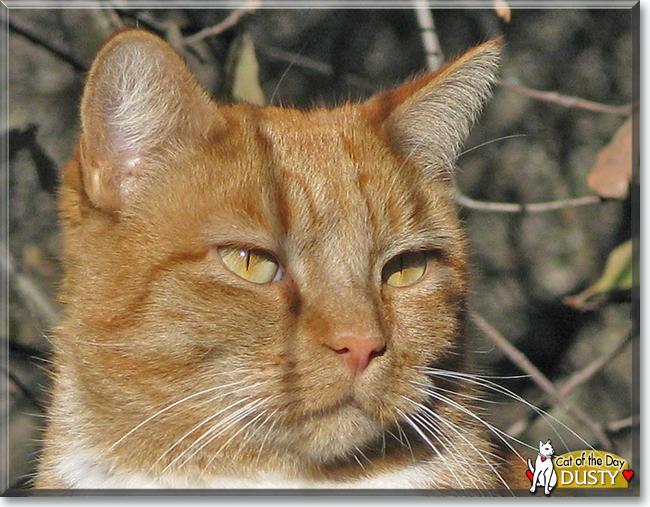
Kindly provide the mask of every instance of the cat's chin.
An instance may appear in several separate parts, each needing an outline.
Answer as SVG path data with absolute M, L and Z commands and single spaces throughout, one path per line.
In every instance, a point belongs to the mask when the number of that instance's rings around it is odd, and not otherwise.
M 385 428 L 371 417 L 352 400 L 347 401 L 330 410 L 325 411 L 312 417 L 309 423 L 304 426 L 299 433 L 294 429 L 287 431 L 287 436 L 290 441 L 290 446 L 305 460 L 319 464 L 325 464 L 347 459 L 380 441 Z

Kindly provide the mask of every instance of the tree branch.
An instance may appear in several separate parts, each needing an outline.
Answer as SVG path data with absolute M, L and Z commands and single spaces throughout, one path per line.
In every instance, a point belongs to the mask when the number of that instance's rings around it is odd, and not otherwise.
M 420 27 L 422 41 L 426 56 L 427 62 L 427 70 L 434 71 L 438 69 L 442 66 L 444 59 L 438 38 L 436 32 L 432 13 L 426 1 L 420 0 L 414 0 L 415 11 L 418 23 Z
M 332 75 L 334 71 L 331 64 L 299 54 L 272 47 L 261 47 L 256 50 L 268 58 L 281 61 L 324 75 Z M 363 78 L 353 74 L 345 73 L 342 77 L 347 83 L 360 89 L 371 93 L 377 91 L 377 86 L 371 82 Z
M 611 433 L 617 433 L 624 430 L 631 428 L 640 424 L 640 415 L 638 414 L 616 421 L 612 421 L 607 425 L 606 430 Z
M 8 380 L 16 386 L 18 390 L 20 390 L 24 397 L 26 398 L 36 407 L 42 412 L 46 411 L 45 410 L 45 406 L 31 390 L 19 377 L 12 372 L 6 369 L 4 366 L 0 365 L 0 374 L 3 374 L 7 376 Z
M 48 296 L 42 291 L 36 282 L 26 274 L 21 272 L 15 267 L 15 263 L 7 246 L 4 242 L 0 242 L 0 267 L 6 274 L 24 300 L 29 303 L 36 313 L 50 328 L 57 324 L 59 320 L 59 314 L 58 309 Z
M 604 199 L 598 196 L 589 196 L 553 201 L 521 204 L 496 202 L 480 201 L 471 198 L 465 195 L 457 188 L 455 198 L 457 203 L 464 207 L 471 209 L 489 212 L 522 213 L 538 213 L 552 211 L 565 208 L 576 207 L 598 204 L 604 202 Z
M 83 62 L 59 48 L 51 44 L 51 42 L 17 25 L 12 21 L 8 19 L 9 30 L 24 37 L 34 44 L 42 47 L 59 58 L 72 66 L 77 72 L 87 72 L 88 66 Z
M 559 388 L 558 393 L 563 398 L 567 397 L 573 389 L 585 382 L 604 367 L 621 352 L 625 345 L 632 339 L 632 334 L 629 333 L 618 340 L 616 344 L 612 349 L 596 359 L 588 365 L 574 374 Z M 519 434 L 537 418 L 541 414 L 533 413 L 529 419 L 525 421 L 520 421 L 515 424 L 509 429 L 509 433 L 515 435 Z M 548 395 L 536 404 L 542 406 L 550 402 Z M 611 429 L 614 423 L 609 423 L 606 427 L 606 431 L 610 432 L 616 432 L 617 430 Z
M 600 445 L 607 449 L 611 449 L 612 445 L 611 442 L 603 430 L 602 426 L 594 421 L 575 406 L 570 406 L 555 387 L 553 383 L 520 351 L 515 347 L 493 327 L 480 315 L 472 310 L 470 317 L 481 331 L 488 336 L 503 353 L 517 366 L 525 373 L 529 375 L 533 381 L 563 409 L 567 413 L 571 413 L 577 420 L 581 422 L 590 429 Z
M 618 340 L 615 346 L 608 352 L 599 357 L 582 369 L 575 373 L 560 387 L 559 392 L 561 396 L 565 397 L 576 387 L 589 379 L 604 367 L 617 356 L 632 338 L 632 334 L 629 333 Z
M 185 38 L 185 44 L 192 44 L 208 37 L 217 36 L 238 24 L 242 17 L 259 9 L 262 4 L 262 0 L 249 0 L 246 2 L 247 6 L 236 10 L 230 13 L 226 19 L 216 25 L 204 29 L 192 35 Z
M 623 116 L 628 116 L 632 114 L 633 108 L 632 104 L 621 106 L 612 106 L 590 101 L 577 97 L 562 95 L 556 92 L 548 92 L 536 90 L 525 87 L 506 81 L 500 81 L 498 85 L 515 92 L 535 99 L 554 103 L 565 107 L 585 109 L 597 112 L 615 114 Z

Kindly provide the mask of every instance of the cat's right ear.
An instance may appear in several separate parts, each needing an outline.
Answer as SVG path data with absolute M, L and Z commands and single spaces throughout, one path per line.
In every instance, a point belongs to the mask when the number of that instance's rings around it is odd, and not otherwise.
M 394 90 L 377 94 L 363 105 L 371 120 L 384 126 L 389 136 L 401 150 L 433 176 L 440 175 L 446 178 L 450 175 L 461 145 L 482 108 L 492 93 L 499 68 L 501 39 L 494 39 L 474 48 L 436 72 L 423 75 L 404 84 Z
M 83 184 L 86 195 L 94 206 L 106 211 L 117 211 L 137 192 L 141 177 L 176 146 L 182 146 L 185 139 L 190 139 L 200 128 L 198 121 L 205 116 L 205 108 L 209 106 L 209 99 L 178 54 L 165 42 L 153 34 L 140 30 L 128 30 L 119 33 L 109 40 L 98 54 L 89 72 L 81 104 L 81 133 L 79 149 Z

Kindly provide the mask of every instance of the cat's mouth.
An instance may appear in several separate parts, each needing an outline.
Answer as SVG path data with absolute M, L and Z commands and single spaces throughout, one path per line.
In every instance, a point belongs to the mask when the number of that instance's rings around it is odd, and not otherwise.
M 276 425 L 277 430 L 284 428 L 276 433 L 277 443 L 286 449 L 291 449 L 311 462 L 324 464 L 344 458 L 356 449 L 364 448 L 382 436 L 383 427 L 371 408 L 367 406 L 351 392 L 335 400 L 329 400 L 321 406 L 304 406 L 299 410 L 292 410 L 282 425 Z
M 332 417 L 339 417 L 342 411 L 354 409 L 365 412 L 363 408 L 355 397 L 354 394 L 350 393 L 334 403 L 314 410 L 311 410 L 305 413 L 302 420 L 307 421 Z

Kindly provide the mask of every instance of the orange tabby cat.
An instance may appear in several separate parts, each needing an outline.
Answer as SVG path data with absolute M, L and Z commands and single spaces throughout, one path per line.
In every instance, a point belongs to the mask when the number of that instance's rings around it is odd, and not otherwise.
M 246 105 L 223 106 L 210 101 L 176 53 L 163 41 L 143 31 L 122 31 L 105 45 L 91 68 L 81 106 L 82 130 L 73 158 L 65 170 L 60 203 L 64 240 L 63 321 L 55 336 L 53 402 L 36 486 L 42 488 L 507 488 L 508 468 L 496 455 L 480 416 L 475 415 L 463 341 L 467 287 L 467 256 L 453 201 L 450 175 L 459 146 L 490 93 L 498 69 L 499 41 L 486 42 L 434 74 L 425 75 L 361 103 L 308 111 Z

